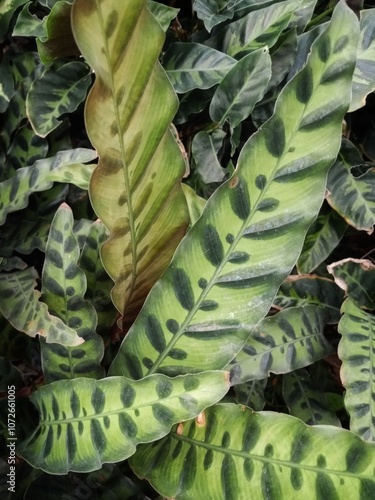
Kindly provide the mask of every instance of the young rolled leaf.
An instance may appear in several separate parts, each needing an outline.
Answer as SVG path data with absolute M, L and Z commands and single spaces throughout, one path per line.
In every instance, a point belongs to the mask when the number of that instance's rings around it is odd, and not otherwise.
M 125 2 L 99 0 L 95 2 L 78 0 L 73 4 L 72 19 L 73 33 L 81 52 L 95 72 L 96 80 L 86 103 L 86 129 L 93 145 L 97 148 L 100 161 L 91 179 L 90 190 L 91 201 L 98 216 L 110 230 L 110 238 L 102 247 L 103 264 L 115 284 L 112 295 L 115 306 L 130 321 L 140 307 L 150 289 L 167 265 L 188 224 L 188 212 L 184 196 L 179 182 L 186 168 L 178 146 L 169 129 L 169 125 L 177 109 L 178 101 L 158 59 L 164 40 L 164 34 L 159 24 L 148 10 L 145 0 L 129 0 Z
M 289 308 L 265 319 L 256 327 L 242 349 L 226 368 L 231 374 L 231 383 L 236 384 L 256 379 L 262 379 L 268 377 L 270 372 L 278 374 L 287 373 L 299 368 L 307 366 L 331 353 L 333 349 L 324 336 L 324 328 L 330 315 L 325 309 L 311 305 L 301 306 L 303 307 Z
M 22 271 L 16 271 L 12 273 L 0 274 L 0 312 L 12 325 L 16 329 L 23 332 L 32 337 L 39 335 L 46 338 L 46 342 L 52 343 L 56 343 L 69 346 L 76 346 L 81 344 L 85 341 L 77 335 L 76 331 L 68 326 L 59 318 L 50 314 L 48 310 L 47 305 L 39 301 L 40 292 L 35 289 L 37 284 L 36 280 L 38 276 L 34 268 L 28 268 Z
M 307 229 L 316 216 L 324 197 L 326 172 L 337 154 L 340 145 L 342 117 L 348 106 L 358 33 L 358 23 L 354 14 L 341 2 L 336 9 L 330 25 L 314 45 L 307 65 L 283 90 L 278 100 L 274 116 L 246 144 L 241 151 L 236 172 L 231 179 L 221 186 L 209 200 L 201 217 L 181 243 L 168 269 L 149 295 L 141 312 L 125 339 L 111 367 L 111 374 L 122 374 L 138 379 L 150 373 L 161 372 L 171 375 L 206 369 L 219 369 L 226 365 L 242 347 L 253 328 L 266 314 L 280 285 L 296 263 Z
M 33 434 L 19 446 L 17 451 L 34 467 L 52 474 L 65 474 L 69 471 L 88 472 L 100 468 L 103 463 L 121 461 L 133 454 L 138 443 L 154 441 L 166 435 L 173 424 L 192 418 L 209 405 L 213 404 L 222 398 L 229 388 L 228 372 L 206 372 L 201 374 L 183 376 L 172 379 L 162 375 L 155 375 L 136 382 L 120 377 L 111 377 L 98 381 L 86 378 L 58 381 L 43 387 L 33 393 L 31 399 L 40 412 L 40 422 Z
M 94 160 L 97 156 L 96 152 L 92 150 L 78 148 L 68 151 L 61 151 L 54 157 L 36 161 L 32 166 L 21 168 L 17 170 L 14 176 L 0 184 L 0 188 L 2 196 L 0 204 L 0 224 L 4 223 L 6 218 L 9 213 L 23 209 L 27 206 L 29 197 L 32 193 L 46 190 L 52 187 L 54 181 L 74 184 L 84 189 L 88 187 L 88 182 L 95 165 L 84 165 L 83 163 Z
M 375 319 L 373 315 L 360 308 L 352 299 L 347 298 L 342 307 L 343 316 L 339 324 L 339 331 L 342 336 L 339 344 L 338 353 L 339 357 L 342 361 L 341 378 L 346 391 L 344 402 L 350 417 L 350 430 L 366 441 L 375 442 L 375 385 L 374 381 L 375 363 L 374 357 L 375 347 Z
M 62 320 L 67 325 L 76 331 L 80 338 L 84 339 L 84 343 L 77 348 L 41 342 L 41 351 L 43 371 L 47 383 L 66 378 L 86 377 L 101 378 L 104 374 L 104 370 L 100 365 L 104 352 L 103 339 L 96 333 L 97 317 L 94 306 L 84 299 L 86 288 L 86 279 L 84 273 L 78 266 L 80 251 L 78 244 L 73 232 L 73 217 L 70 207 L 64 203 L 58 209 L 52 223 L 46 247 L 46 253 L 42 276 L 42 297 L 51 312 Z
M 329 426 L 310 427 L 292 416 L 269 412 L 256 413 L 242 405 L 220 404 L 206 410 L 196 419 L 177 426 L 170 434 L 160 441 L 151 445 L 141 445 L 129 462 L 138 476 L 147 478 L 155 489 L 164 497 L 180 500 L 207 498 L 277 500 L 283 498 L 332 499 L 349 498 L 353 500 L 372 499 L 375 494 L 375 480 L 374 476 L 375 446 L 365 443 L 349 431 Z

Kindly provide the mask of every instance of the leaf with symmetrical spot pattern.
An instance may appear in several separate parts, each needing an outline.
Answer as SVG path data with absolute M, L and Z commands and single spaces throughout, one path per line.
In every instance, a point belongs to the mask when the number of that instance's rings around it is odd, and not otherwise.
M 208 201 L 202 215 L 181 243 L 169 267 L 149 295 L 139 316 L 132 326 L 111 366 L 110 373 L 126 375 L 137 379 L 151 373 L 160 372 L 171 375 L 207 369 L 222 369 L 242 347 L 255 326 L 267 313 L 278 289 L 297 261 L 307 229 L 316 217 L 324 197 L 326 172 L 338 153 L 341 139 L 341 122 L 349 102 L 358 33 L 358 23 L 354 14 L 341 2 L 336 9 L 329 27 L 315 43 L 306 66 L 281 92 L 274 115 L 244 146 L 239 157 L 237 169 L 231 179 L 222 185 Z
M 98 469 L 105 462 L 117 462 L 125 459 L 134 453 L 138 443 L 154 441 L 166 435 L 173 424 L 195 417 L 205 408 L 221 399 L 229 389 L 228 372 L 207 372 L 199 374 L 182 376 L 172 379 L 162 375 L 155 375 L 136 382 L 122 377 L 111 377 L 99 381 L 86 378 L 58 381 L 43 387 L 33 394 L 31 399 L 40 411 L 40 421 L 38 426 L 30 437 L 19 446 L 17 451 L 36 468 L 41 469 L 52 474 L 65 474 L 69 471 L 86 472 Z
M 185 171 L 184 159 L 169 127 L 178 106 L 178 100 L 165 73 L 158 60 L 165 36 L 159 24 L 147 8 L 146 0 L 128 0 L 124 3 L 113 0 L 90 2 L 78 0 L 73 4 L 72 17 L 73 32 L 80 50 L 97 77 L 85 105 L 86 129 L 92 143 L 98 149 L 99 163 L 92 176 L 90 186 L 91 201 L 98 216 L 109 229 L 110 235 L 101 252 L 104 266 L 115 283 L 112 293 L 112 298 L 117 309 L 126 316 L 124 322 L 131 323 L 150 289 L 168 264 L 188 224 L 188 212 L 180 181 Z
M 179 500 L 195 500 L 199 498 L 226 499 L 278 500 L 283 499 L 330 499 L 371 500 L 375 495 L 374 465 L 375 461 L 375 446 L 366 443 L 349 431 L 331 426 L 308 426 L 297 418 L 272 412 L 256 412 L 241 405 L 219 404 L 202 412 L 197 419 L 179 425 L 166 437 L 157 443 L 141 445 L 129 462 L 138 476 L 147 479 L 163 497 Z

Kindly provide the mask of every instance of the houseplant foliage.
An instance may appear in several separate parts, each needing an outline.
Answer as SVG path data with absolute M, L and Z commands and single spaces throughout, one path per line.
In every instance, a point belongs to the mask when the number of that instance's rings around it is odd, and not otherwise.
M 2 444 L 9 442 L 6 423 L 7 387 L 16 386 L 17 442 L 16 498 L 79 498 L 83 491 L 87 498 L 286 498 L 375 498 L 375 480 L 373 348 L 374 268 L 371 258 L 374 217 L 374 124 L 371 120 L 375 82 L 375 11 L 362 2 L 236 0 L 179 2 L 92 0 L 14 0 L 1 5 L 0 32 L 2 46 L 0 102 L 3 127 L 0 155 L 0 312 Z M 9 468 L 6 453 L 1 463 L 5 478 Z M 4 480 L 4 495 L 13 495 Z

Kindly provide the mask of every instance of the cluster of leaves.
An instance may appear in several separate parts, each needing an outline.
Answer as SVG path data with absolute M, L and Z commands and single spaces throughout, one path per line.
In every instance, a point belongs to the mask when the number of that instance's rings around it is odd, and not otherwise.
M 6 395 L 9 387 L 17 388 L 17 463 L 16 498 L 158 498 L 278 498 L 375 498 L 374 265 L 371 260 L 375 206 L 373 91 L 375 87 L 375 10 L 360 2 L 312 0 L 198 0 L 169 5 L 149 0 L 7 0 L 0 7 L 0 37 L 2 45 L 0 100 L 2 131 L 0 138 L 0 296 L 1 442 L 6 445 L 8 438 Z M 6 453 L 1 463 L 4 494 L 13 495 L 6 477 L 9 467 Z

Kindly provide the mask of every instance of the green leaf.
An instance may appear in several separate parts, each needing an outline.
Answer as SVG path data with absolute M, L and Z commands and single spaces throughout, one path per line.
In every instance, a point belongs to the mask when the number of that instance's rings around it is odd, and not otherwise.
M 182 186 L 186 199 L 189 211 L 190 217 L 190 224 L 192 227 L 201 215 L 206 203 L 206 200 L 197 195 L 191 187 L 186 184 L 182 184 Z
M 347 258 L 331 264 L 327 268 L 329 273 L 333 275 L 337 285 L 344 290 L 345 294 L 349 296 L 358 306 L 371 310 L 375 309 L 375 266 L 370 260 L 362 259 Z
M 218 154 L 223 145 L 223 141 L 226 135 L 221 129 L 216 129 L 211 132 L 201 131 L 197 133 L 194 137 L 191 148 L 196 166 L 196 172 L 205 184 L 222 182 L 225 176 L 225 171 L 221 166 Z
M 86 472 L 98 469 L 103 463 L 123 460 L 133 454 L 138 443 L 154 441 L 166 435 L 173 424 L 194 417 L 207 406 L 213 404 L 222 398 L 229 388 L 228 376 L 227 372 L 206 372 L 201 374 L 183 376 L 172 379 L 162 375 L 156 375 L 137 382 L 121 377 L 112 377 L 98 381 L 86 378 L 58 381 L 43 387 L 33 393 L 31 399 L 40 412 L 40 422 L 38 427 L 30 437 L 19 446 L 18 451 L 32 466 L 53 474 L 65 474 L 70 470 L 78 472 Z
M 17 21 L 13 30 L 12 36 L 28 36 L 41 37 L 41 38 L 45 36 L 45 19 L 41 19 L 37 15 L 30 13 L 30 6 L 32 6 L 32 2 L 28 2 L 23 8 L 17 17 Z
M 262 411 L 266 403 L 265 398 L 264 391 L 267 384 L 267 378 L 263 379 L 249 381 L 242 384 L 238 384 L 234 386 L 234 390 L 237 402 L 250 407 L 256 411 Z
M 309 373 L 304 369 L 296 370 L 283 376 L 283 384 L 282 388 L 284 400 L 288 407 L 290 414 L 300 419 L 309 425 L 331 425 L 341 427 L 340 422 L 335 413 L 329 409 L 324 393 L 319 385 L 311 379 Z
M 164 5 L 152 0 L 147 0 L 147 6 L 150 11 L 159 23 L 165 33 L 168 29 L 172 20 L 175 19 L 180 9 L 178 9 Z
M 219 51 L 197 43 L 181 43 L 177 42 L 170 45 L 163 58 L 163 66 L 176 92 L 180 93 L 184 93 L 196 88 L 203 89 L 207 89 L 220 82 L 232 67 L 236 64 L 236 60 Z
M 375 442 L 375 395 L 373 375 L 375 368 L 374 356 L 375 348 L 375 316 L 359 308 L 352 299 L 348 298 L 344 303 L 342 309 L 343 316 L 339 324 L 339 331 L 342 336 L 339 344 L 338 355 L 342 362 L 341 371 L 341 378 L 346 391 L 344 400 L 346 409 L 350 416 L 350 429 L 366 441 Z
M 57 68 L 53 67 L 48 69 L 37 79 L 33 83 L 27 96 L 26 105 L 27 114 L 35 133 L 41 137 L 45 137 L 60 125 L 61 121 L 59 119 L 63 114 L 75 111 L 81 102 L 85 99 L 87 91 L 91 83 L 90 72 L 86 64 L 78 61 L 71 61 Z
M 327 183 L 327 188 L 329 192 L 327 199 L 328 203 L 351 225 L 357 229 L 366 231 L 372 233 L 375 222 L 375 202 L 374 198 L 375 182 L 375 168 L 368 168 L 366 173 L 354 177 L 352 167 L 362 165 L 364 162 L 359 152 L 351 142 L 344 139 L 342 145 L 340 152 L 336 161 L 329 171 Z
M 274 307 L 282 308 L 295 307 L 300 307 L 306 305 L 314 305 L 325 309 L 329 314 L 329 318 L 328 323 L 337 323 L 341 317 L 340 310 L 344 295 L 343 291 L 332 280 L 314 275 L 291 275 L 282 283 L 273 303 Z
M 260 49 L 245 56 L 232 67 L 219 85 L 212 99 L 209 110 L 211 119 L 222 126 L 228 120 L 232 129 L 238 126 L 242 120 L 246 119 L 250 114 L 254 106 L 263 96 L 271 76 L 271 60 L 267 49 Z
M 349 100 L 357 37 L 357 18 L 345 5 L 339 4 L 329 27 L 316 42 L 306 66 L 283 90 L 278 100 L 275 115 L 243 146 L 234 176 L 219 188 L 208 202 L 202 215 L 181 243 L 169 267 L 149 295 L 140 314 L 127 335 L 111 367 L 111 374 L 125 374 L 136 379 L 157 372 L 172 374 L 221 368 L 227 364 L 244 344 L 252 329 L 266 314 L 280 285 L 296 263 L 307 230 L 316 216 L 324 197 L 326 171 L 338 153 L 341 137 L 341 121 Z
M 2 199 L 0 203 L 0 224 L 4 223 L 6 218 L 9 213 L 23 209 L 27 206 L 29 197 L 32 193 L 46 190 L 52 187 L 53 182 L 62 182 L 74 184 L 84 189 L 88 187 L 88 182 L 94 167 L 93 165 L 84 165 L 83 162 L 93 161 L 97 155 L 95 151 L 81 148 L 68 151 L 61 151 L 54 157 L 36 161 L 33 165 L 29 167 L 19 168 L 14 176 L 0 184 L 0 188 L 2 195 Z
M 321 213 L 310 227 L 307 233 L 302 251 L 297 264 L 298 272 L 307 274 L 311 272 L 327 259 L 332 252 L 339 244 L 348 226 L 344 219 L 332 209 L 323 206 Z
M 97 378 L 104 376 L 104 370 L 100 365 L 104 352 L 104 346 L 101 337 L 96 333 L 97 317 L 94 306 L 84 299 L 86 288 L 86 280 L 84 272 L 78 267 L 78 260 L 80 256 L 80 250 L 73 231 L 73 215 L 68 205 L 64 203 L 58 209 L 52 223 L 46 247 L 46 252 L 42 275 L 42 297 L 51 312 L 62 320 L 66 325 L 75 330 L 80 338 L 84 339 L 84 343 L 78 347 L 67 347 L 57 344 L 48 344 L 41 341 L 41 351 L 43 371 L 47 383 L 66 378 L 86 377 Z
M 6 170 L 10 173 L 19 168 L 31 165 L 40 159 L 44 159 L 47 155 L 49 146 L 47 140 L 36 135 L 29 123 L 17 129 L 14 135 L 7 154 L 8 158 L 6 166 Z
M 375 27 L 375 9 L 361 10 L 360 17 L 360 37 L 358 49 L 356 66 L 353 77 L 352 100 L 349 111 L 354 111 L 362 107 L 366 104 L 366 98 L 368 94 L 375 90 L 375 40 L 373 34 Z
M 185 171 L 185 163 L 178 146 L 169 128 L 170 123 L 177 108 L 178 102 L 166 75 L 158 60 L 164 41 L 164 34 L 159 24 L 147 9 L 145 0 L 129 0 L 125 3 L 114 0 L 92 2 L 88 5 L 86 0 L 78 0 L 73 4 L 72 18 L 73 32 L 79 48 L 96 75 L 95 83 L 86 102 L 86 128 L 92 144 L 98 149 L 99 163 L 91 178 L 90 189 L 91 202 L 98 216 L 110 231 L 110 238 L 102 247 L 102 256 L 104 267 L 115 283 L 111 296 L 116 307 L 122 314 L 126 313 L 125 322 L 130 322 L 137 313 L 147 294 L 166 267 L 186 229 L 189 215 L 180 181 Z
M 57 317 L 50 314 L 45 303 L 39 301 L 40 292 L 35 289 L 37 284 L 36 280 L 38 276 L 36 272 L 33 268 L 28 268 L 22 271 L 17 271 L 12 273 L 0 274 L 0 312 L 12 325 L 16 329 L 23 332 L 32 337 L 39 335 L 45 338 L 47 342 L 73 346 L 82 344 L 83 340 L 77 336 L 76 331 L 69 327 Z
M 301 4 L 301 0 L 289 0 L 268 6 L 250 13 L 240 19 L 229 24 L 207 42 L 209 46 L 218 48 L 232 57 L 244 51 L 252 50 L 266 46 L 271 47 L 275 44 L 280 34 L 289 24 L 294 10 Z
M 272 67 L 271 68 L 271 78 L 267 88 L 267 92 L 274 90 L 284 79 L 290 70 L 296 58 L 297 46 L 297 41 L 296 30 L 294 29 L 288 31 L 285 35 L 281 35 L 276 46 L 273 49 L 271 56 Z
M 9 25 L 12 18 L 18 7 L 26 3 L 29 0 L 3 0 L 0 5 L 0 38 L 2 39 L 8 30 Z
M 252 333 L 242 349 L 226 368 L 231 371 L 231 384 L 236 384 L 255 379 L 259 380 L 268 377 L 271 372 L 277 374 L 286 373 L 307 366 L 331 353 L 333 349 L 324 336 L 324 328 L 328 319 L 327 311 L 319 307 L 307 305 L 300 307 L 287 309 L 262 320 Z
M 235 13 L 233 11 L 225 9 L 227 2 L 224 0 L 194 0 L 193 7 L 197 14 L 197 17 L 203 21 L 207 31 L 210 32 L 213 27 L 228 19 L 231 19 Z
M 178 426 L 164 439 L 152 445 L 141 445 L 129 462 L 139 477 L 146 477 L 162 496 L 184 500 L 201 498 L 252 499 L 308 498 L 337 499 L 344 498 L 369 500 L 375 496 L 375 482 L 373 471 L 375 456 L 375 447 L 363 441 L 349 431 L 329 426 L 310 427 L 294 417 L 270 412 L 258 413 L 240 405 L 221 404 L 208 409 L 197 419 Z

